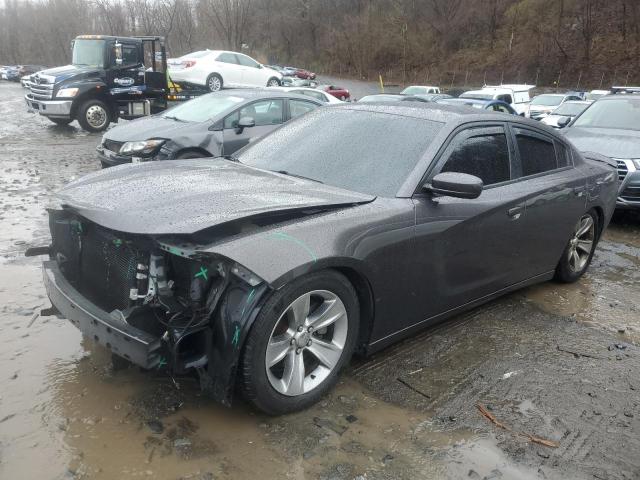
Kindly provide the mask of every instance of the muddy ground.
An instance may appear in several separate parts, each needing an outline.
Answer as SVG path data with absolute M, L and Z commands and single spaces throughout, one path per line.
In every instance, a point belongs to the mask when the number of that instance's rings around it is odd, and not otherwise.
M 264 417 L 240 402 L 229 410 L 201 397 L 194 382 L 131 369 L 113 372 L 108 352 L 83 338 L 71 324 L 53 317 L 34 318 L 33 314 L 48 303 L 40 278 L 39 259 L 22 257 L 27 246 L 47 244 L 48 238 L 45 210 L 54 191 L 63 184 L 99 167 L 93 152 L 100 138 L 72 127 L 58 127 L 25 111 L 20 85 L 0 83 L 0 370 L 0 479 L 242 479 L 265 478 L 320 479 L 584 479 L 640 479 L 640 227 L 639 216 L 617 215 L 602 240 L 589 273 L 575 285 L 547 283 L 517 292 L 432 328 L 369 359 L 355 359 L 336 389 L 312 410 L 278 418 Z

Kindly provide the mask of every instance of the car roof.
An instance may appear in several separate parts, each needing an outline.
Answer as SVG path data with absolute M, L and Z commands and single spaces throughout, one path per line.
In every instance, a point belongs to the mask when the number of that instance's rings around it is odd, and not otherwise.
M 566 104 L 570 104 L 568 105 L 575 104 L 580 104 L 589 105 L 594 102 L 593 101 L 583 100 L 569 100 L 563 103 Z

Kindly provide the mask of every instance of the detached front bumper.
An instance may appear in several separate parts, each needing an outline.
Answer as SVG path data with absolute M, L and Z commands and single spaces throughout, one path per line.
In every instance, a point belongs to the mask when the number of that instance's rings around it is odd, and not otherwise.
M 59 118 L 71 118 L 72 100 L 64 100 L 60 101 L 56 100 L 36 100 L 29 94 L 24 96 L 28 109 L 35 111 L 44 116 Z
M 114 353 L 146 369 L 156 368 L 161 362 L 161 339 L 130 325 L 118 317 L 99 308 L 84 297 L 66 280 L 55 261 L 44 261 L 43 266 L 44 283 L 50 300 L 61 315 L 71 321 L 83 334 L 109 349 Z

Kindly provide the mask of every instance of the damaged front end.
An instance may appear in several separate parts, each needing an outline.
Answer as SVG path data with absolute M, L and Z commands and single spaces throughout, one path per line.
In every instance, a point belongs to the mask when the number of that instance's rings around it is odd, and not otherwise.
M 49 210 L 52 243 L 48 249 L 32 249 L 26 255 L 49 254 L 50 260 L 43 263 L 45 285 L 55 313 L 68 319 L 86 335 L 118 355 L 146 369 L 168 368 L 176 376 L 197 371 L 202 388 L 223 404 L 230 405 L 241 347 L 265 294 L 271 288 L 263 280 L 244 267 L 229 259 L 218 255 L 198 252 L 196 248 L 181 239 L 115 232 L 90 221 L 69 210 Z

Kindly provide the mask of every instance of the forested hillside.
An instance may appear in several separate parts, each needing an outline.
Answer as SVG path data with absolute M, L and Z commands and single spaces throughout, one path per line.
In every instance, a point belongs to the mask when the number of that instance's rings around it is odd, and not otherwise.
M 526 81 L 548 86 L 558 82 L 565 87 L 593 87 L 640 82 L 640 0 L 0 0 L 0 63 L 39 63 L 54 65 L 68 62 L 70 39 L 81 33 L 128 34 L 158 34 L 166 36 L 171 56 L 177 56 L 201 48 L 225 48 L 244 51 L 266 62 L 307 66 L 318 71 L 363 78 L 376 78 L 379 73 L 396 81 L 464 85 L 486 83 Z

